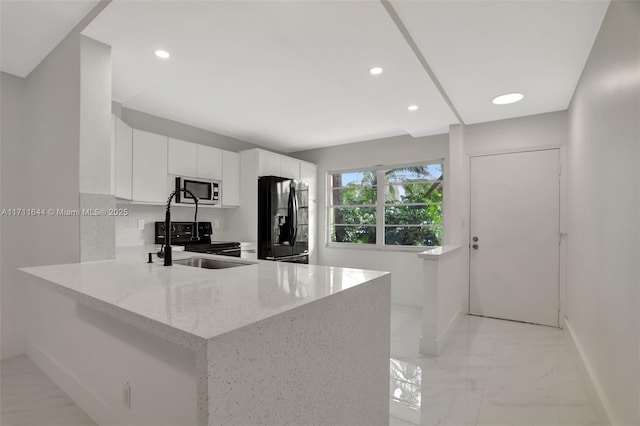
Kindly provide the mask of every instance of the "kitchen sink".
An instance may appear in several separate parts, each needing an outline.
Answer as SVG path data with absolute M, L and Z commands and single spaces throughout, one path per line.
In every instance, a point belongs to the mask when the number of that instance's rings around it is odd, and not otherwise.
M 209 269 L 222 269 L 250 265 L 249 263 L 245 263 L 228 261 L 208 258 L 194 257 L 192 258 L 173 260 L 173 263 L 176 264 L 194 267 Z

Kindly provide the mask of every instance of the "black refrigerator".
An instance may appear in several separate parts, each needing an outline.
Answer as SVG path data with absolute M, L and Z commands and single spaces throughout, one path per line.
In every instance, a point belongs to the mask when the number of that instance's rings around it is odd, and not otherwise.
M 303 181 L 288 178 L 273 176 L 266 176 L 258 178 L 258 259 L 298 263 L 308 263 L 308 236 L 309 232 L 308 219 L 308 184 Z

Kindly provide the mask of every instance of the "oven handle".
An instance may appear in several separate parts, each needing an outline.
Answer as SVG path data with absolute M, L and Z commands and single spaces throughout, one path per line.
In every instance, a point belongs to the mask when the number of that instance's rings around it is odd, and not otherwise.
M 300 259 L 306 257 L 308 257 L 309 253 L 305 252 L 300 254 L 296 255 L 289 256 L 275 257 L 270 256 L 266 257 L 266 260 L 277 261 L 285 261 L 289 260 Z

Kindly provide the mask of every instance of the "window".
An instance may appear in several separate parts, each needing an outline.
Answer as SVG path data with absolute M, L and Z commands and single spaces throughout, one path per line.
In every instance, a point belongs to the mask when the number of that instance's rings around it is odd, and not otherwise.
M 329 173 L 329 200 L 328 204 L 329 240 L 332 243 L 364 244 L 386 246 L 441 246 L 442 238 L 443 166 L 443 161 L 435 161 L 416 165 L 373 168 L 367 170 Z
M 330 207 L 329 212 L 331 235 L 330 241 L 335 242 L 366 244 L 376 244 L 377 218 L 377 174 L 375 170 L 330 174 Z

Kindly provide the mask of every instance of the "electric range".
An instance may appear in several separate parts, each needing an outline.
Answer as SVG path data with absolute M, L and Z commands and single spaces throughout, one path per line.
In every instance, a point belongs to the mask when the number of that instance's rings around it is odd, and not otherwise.
M 241 250 L 239 242 L 220 241 L 211 241 L 212 229 L 211 222 L 171 222 L 171 246 L 183 246 L 185 251 L 208 254 L 222 255 L 236 257 L 241 257 Z M 155 222 L 155 244 L 165 244 L 165 222 Z

